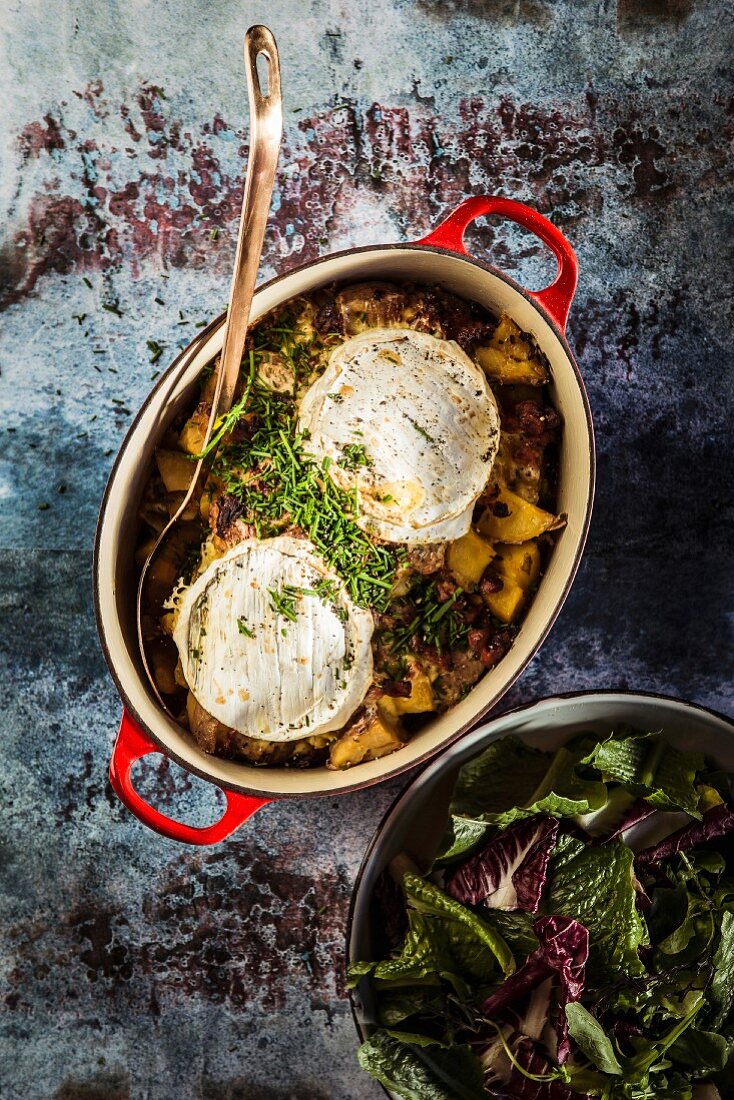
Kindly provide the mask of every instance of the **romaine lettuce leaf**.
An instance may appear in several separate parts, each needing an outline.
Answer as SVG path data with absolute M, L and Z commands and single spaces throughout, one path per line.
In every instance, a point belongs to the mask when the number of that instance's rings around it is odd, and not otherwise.
M 502 826 L 539 814 L 565 817 L 588 813 L 604 805 L 607 798 L 606 786 L 598 780 L 581 778 L 577 773 L 576 766 L 582 758 L 582 750 L 571 752 L 565 748 L 559 748 L 553 756 L 527 746 L 517 738 L 507 737 L 494 742 L 482 753 L 461 768 L 451 805 L 451 814 Z
M 469 987 L 486 984 L 497 979 L 499 970 L 507 975 L 516 968 L 511 949 L 496 929 L 434 885 L 409 872 L 402 880 L 408 904 L 408 929 L 399 954 L 386 960 L 356 964 L 348 971 L 352 982 L 369 973 L 380 982 L 411 984 L 435 974 L 449 981 L 459 994 L 467 995 Z
M 704 768 L 704 759 L 701 754 L 680 752 L 662 738 L 659 734 L 625 731 L 626 735 L 615 734 L 597 745 L 586 760 L 600 771 L 604 780 L 620 783 L 628 790 L 661 809 L 681 809 L 693 817 L 700 817 L 698 806 L 699 796 L 695 786 L 696 774 Z
M 631 976 L 645 974 L 645 969 L 638 955 L 638 948 L 648 942 L 647 928 L 636 907 L 632 868 L 634 855 L 621 839 L 600 845 L 587 845 L 573 837 L 563 837 L 565 843 L 557 845 L 551 864 L 548 895 L 544 904 L 547 912 L 563 914 L 578 921 L 588 929 L 590 939 L 589 974 L 595 984 L 624 975 Z
M 453 871 L 446 884 L 447 893 L 465 904 L 476 905 L 482 902 L 488 907 L 505 910 L 523 910 L 533 913 L 537 911 L 547 874 L 548 861 L 558 833 L 558 822 L 553 818 L 538 816 L 511 825 L 494 837 L 482 848 Z
M 576 823 L 593 838 L 600 840 L 612 840 L 656 812 L 655 807 L 634 795 L 620 786 L 614 786 L 609 790 L 607 803 L 599 810 L 592 813 L 576 816 Z
M 444 1001 L 438 983 L 433 987 L 424 983 L 414 986 L 397 986 L 380 990 L 377 1000 L 377 1014 L 382 1027 L 391 1028 L 418 1014 L 437 1016 L 442 1013 Z
M 456 814 L 450 814 L 446 831 L 435 863 L 437 867 L 450 863 L 474 850 L 490 835 L 496 830 L 486 822 L 466 817 Z
M 402 1042 L 384 1031 L 377 1031 L 359 1048 L 357 1057 L 361 1066 L 387 1088 L 397 1093 L 406 1100 L 487 1100 L 487 1095 L 483 1088 L 483 1070 L 468 1046 L 456 1045 L 447 1050 L 433 1047 L 424 1048 Z
M 478 951 L 491 954 L 505 975 L 512 973 L 516 967 L 512 952 L 496 928 L 472 912 L 459 902 L 449 896 L 432 883 L 415 874 L 407 873 L 403 879 L 403 887 L 410 906 L 428 918 L 435 918 L 441 921 L 445 927 L 447 938 L 460 950 L 466 947 L 472 955 Z M 489 977 L 495 964 L 488 959 L 475 973 L 482 977 Z
M 509 945 L 516 960 L 522 960 L 538 948 L 538 940 L 533 931 L 533 918 L 531 914 L 519 910 L 512 912 L 494 909 L 483 914 L 483 918 L 490 926 L 495 928 Z
M 416 1032 L 410 1032 L 398 1029 L 386 1028 L 387 1034 L 403 1043 L 419 1047 L 429 1047 L 433 1046 L 448 1049 L 452 1044 L 435 1037 Z
M 453 795 L 451 806 L 452 813 L 469 818 L 478 819 L 485 813 L 496 813 L 526 801 L 540 784 L 548 769 L 550 758 L 548 754 L 528 746 L 515 736 L 508 736 L 493 742 L 478 755 L 467 762 L 460 769 Z

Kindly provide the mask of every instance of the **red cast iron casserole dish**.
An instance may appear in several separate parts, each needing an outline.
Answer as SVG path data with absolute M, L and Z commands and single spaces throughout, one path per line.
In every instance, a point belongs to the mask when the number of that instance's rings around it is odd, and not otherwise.
M 211 323 L 173 363 L 158 382 L 134 420 L 115 461 L 103 499 L 95 541 L 94 592 L 97 621 L 103 651 L 123 704 L 123 715 L 110 766 L 111 784 L 122 801 L 145 824 L 167 837 L 196 844 L 213 843 L 227 837 L 262 805 L 277 798 L 333 796 L 384 781 L 430 758 L 462 735 L 505 694 L 543 643 L 568 593 L 583 551 L 592 509 L 595 461 L 591 415 L 583 382 L 563 332 L 577 283 L 578 265 L 571 245 L 552 223 L 532 209 L 510 199 L 479 196 L 467 199 L 429 235 L 413 243 L 363 247 L 336 253 L 271 280 L 256 291 L 251 314 L 252 323 L 285 301 L 326 284 L 386 280 L 436 284 L 499 315 L 506 311 L 523 330 L 532 334 L 551 365 L 551 396 L 564 421 L 559 470 L 558 509 L 568 516 L 539 587 L 510 652 L 454 708 L 430 721 L 399 752 L 348 770 L 267 768 L 206 755 L 154 698 L 140 661 L 135 624 L 137 509 L 156 445 L 175 416 L 194 403 L 200 372 L 222 348 L 224 314 Z M 194 774 L 222 788 L 228 805 L 220 820 L 203 829 L 179 823 L 148 804 L 133 788 L 130 769 L 139 758 L 161 751 Z M 553 251 L 557 261 L 557 277 L 545 290 L 530 293 L 503 273 L 469 255 L 463 244 L 464 232 L 474 219 L 490 215 L 506 217 L 532 232 Z

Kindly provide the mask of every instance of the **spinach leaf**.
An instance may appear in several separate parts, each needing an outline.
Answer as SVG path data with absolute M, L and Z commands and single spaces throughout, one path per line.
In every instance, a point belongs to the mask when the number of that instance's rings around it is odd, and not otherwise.
M 714 915 L 706 899 L 689 893 L 687 899 L 687 909 L 681 923 L 656 945 L 654 960 L 657 968 L 662 969 L 672 966 L 688 965 L 703 956 L 713 942 L 715 931 Z
M 675 1022 L 663 1036 L 654 1040 L 637 1040 L 637 1053 L 632 1057 L 623 1059 L 623 1068 L 625 1076 L 632 1083 L 645 1082 L 650 1071 L 655 1069 L 658 1063 L 663 1062 L 666 1053 L 692 1025 L 704 1003 L 703 998 L 700 993 L 693 1003 L 691 1008 L 683 1018 Z
M 683 922 L 686 918 L 689 906 L 689 899 L 688 890 L 685 882 L 678 882 L 675 886 L 665 880 L 663 886 L 649 890 L 651 905 L 646 915 L 646 920 L 652 942 L 657 944 L 672 934 Z
M 683 1066 L 699 1079 L 722 1070 L 726 1067 L 729 1058 L 734 1050 L 734 1038 L 711 1031 L 706 1031 L 691 1027 L 668 1049 L 668 1056 L 679 1065 Z
M 611 1041 L 602 1026 L 580 1002 L 566 1003 L 565 1010 L 569 1033 L 583 1053 L 602 1072 L 612 1075 L 622 1075 L 623 1071 L 615 1054 Z

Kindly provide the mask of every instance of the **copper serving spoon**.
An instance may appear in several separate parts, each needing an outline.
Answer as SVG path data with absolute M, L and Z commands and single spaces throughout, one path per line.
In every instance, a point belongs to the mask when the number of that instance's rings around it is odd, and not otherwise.
M 256 282 L 274 183 L 282 133 L 282 114 L 279 60 L 275 39 L 269 29 L 256 24 L 247 31 L 244 43 L 244 54 L 250 109 L 250 144 L 234 269 L 224 330 L 224 339 L 211 411 L 201 451 L 190 484 L 179 507 L 159 536 L 142 568 L 137 595 L 137 629 L 142 662 L 156 696 L 164 708 L 171 712 L 162 697 L 148 662 L 143 629 L 144 599 L 151 576 L 151 569 L 171 540 L 181 537 L 191 514 L 191 505 L 199 500 L 205 484 L 212 455 L 206 455 L 208 445 L 216 429 L 232 407 L 247 335 L 251 305 Z M 263 58 L 267 66 L 267 80 L 264 88 L 257 66 L 258 58 Z

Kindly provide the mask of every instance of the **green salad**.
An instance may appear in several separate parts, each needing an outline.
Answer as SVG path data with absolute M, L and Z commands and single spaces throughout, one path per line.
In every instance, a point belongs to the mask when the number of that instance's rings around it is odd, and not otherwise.
M 385 1086 L 408 1100 L 486 1100 L 487 1095 L 525 1100 L 579 1100 L 580 1096 L 615 1100 L 688 1100 L 703 1081 L 725 1099 L 734 1097 L 734 822 L 732 776 L 713 768 L 701 754 L 677 751 L 662 735 L 620 727 L 610 735 L 581 734 L 554 753 L 535 749 L 510 736 L 497 741 L 461 768 L 452 799 L 448 827 L 439 855 L 427 875 L 400 857 L 383 876 L 375 896 L 377 938 L 383 937 L 382 958 L 354 963 L 349 972 L 350 983 L 369 982 L 379 1026 L 359 1050 L 360 1065 Z

